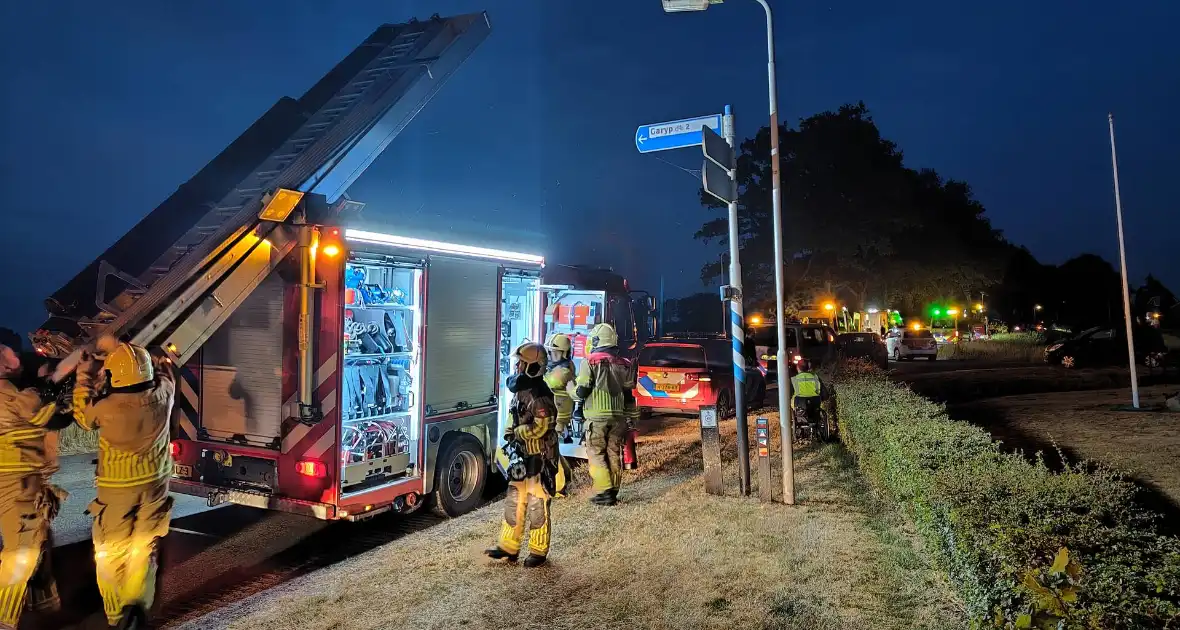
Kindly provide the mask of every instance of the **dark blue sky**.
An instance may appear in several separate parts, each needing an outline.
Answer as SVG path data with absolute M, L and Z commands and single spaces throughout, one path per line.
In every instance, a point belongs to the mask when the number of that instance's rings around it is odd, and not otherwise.
M 615 265 L 651 291 L 665 274 L 669 296 L 700 290 L 699 264 L 720 249 L 694 242 L 690 236 L 710 214 L 698 206 L 693 178 L 660 159 L 697 169 L 700 154 L 687 151 L 640 156 L 632 146 L 635 125 L 715 112 L 732 102 L 740 135 L 749 135 L 767 120 L 763 13 L 752 0 L 731 0 L 702 14 L 664 15 L 657 0 L 505 0 L 294 2 L 283 0 L 219 1 L 5 2 L 0 14 L 0 76 L 4 89 L 0 160 L 6 238 L 0 251 L 2 322 L 26 329 L 40 323 L 40 302 L 221 150 L 282 95 L 298 96 L 381 23 L 487 9 L 493 34 L 350 192 L 395 231 L 539 251 L 555 260 Z M 1180 2 L 998 1 L 965 8 L 932 1 L 777 2 L 781 115 L 790 120 L 864 99 L 886 136 L 900 143 L 910 167 L 928 167 L 971 183 L 996 227 L 1049 263 L 1089 250 L 1117 262 L 1106 111 L 1116 113 L 1131 281 L 1153 270 L 1176 290 L 1180 285 L 1180 217 L 1170 183 L 1179 169 L 1180 121 L 1172 110 L 1180 93 L 1180 49 L 1174 40 Z

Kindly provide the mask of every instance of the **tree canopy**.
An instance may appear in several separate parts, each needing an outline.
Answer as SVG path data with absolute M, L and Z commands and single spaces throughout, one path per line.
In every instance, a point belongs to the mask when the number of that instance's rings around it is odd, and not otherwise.
M 834 296 L 861 308 L 873 304 L 920 310 L 925 303 L 946 298 L 965 299 L 999 281 L 1013 249 L 991 225 L 967 183 L 941 177 L 935 170 L 906 168 L 900 148 L 881 134 L 863 102 L 807 117 L 795 129 L 781 125 L 780 140 L 787 291 L 793 307 Z M 769 126 L 741 144 L 738 160 L 739 188 L 739 233 L 745 291 L 749 307 L 765 308 L 773 304 L 773 250 Z M 729 244 L 724 207 L 702 191 L 702 205 L 723 211 L 695 234 L 698 239 Z M 711 262 L 702 268 L 702 281 L 708 283 L 723 273 L 722 262 Z

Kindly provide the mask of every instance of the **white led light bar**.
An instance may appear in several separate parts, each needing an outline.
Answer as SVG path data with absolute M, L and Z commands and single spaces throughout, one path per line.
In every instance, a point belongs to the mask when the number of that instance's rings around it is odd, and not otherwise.
M 346 229 L 344 235 L 347 240 L 359 242 L 385 245 L 450 254 L 463 255 L 498 260 L 544 265 L 544 257 L 539 255 L 450 243 L 408 237 L 353 229 Z

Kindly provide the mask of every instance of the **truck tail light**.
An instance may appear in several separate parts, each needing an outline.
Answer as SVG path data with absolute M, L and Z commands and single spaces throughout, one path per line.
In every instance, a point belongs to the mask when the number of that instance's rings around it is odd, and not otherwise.
M 174 459 L 179 458 L 181 451 L 181 444 L 177 441 L 172 441 L 169 446 L 170 456 Z
M 317 460 L 302 460 L 296 463 L 296 469 L 299 474 L 307 477 L 319 479 L 325 478 L 327 475 L 326 465 L 321 461 Z

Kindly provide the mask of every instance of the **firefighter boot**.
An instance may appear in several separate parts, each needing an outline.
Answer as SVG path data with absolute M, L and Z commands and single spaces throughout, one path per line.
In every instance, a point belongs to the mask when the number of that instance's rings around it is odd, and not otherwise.
M 617 504 L 617 491 L 611 490 L 605 490 L 591 498 L 591 504 L 602 506 L 613 506 Z
M 545 564 L 548 556 L 532 554 L 534 555 L 529 555 L 523 563 L 523 566 L 527 568 L 532 568 L 541 566 Z
M 518 558 L 518 554 L 510 554 L 496 546 L 485 550 L 483 554 L 494 560 L 500 560 L 504 559 L 510 562 L 516 562 Z
M 122 608 L 119 624 L 113 627 L 118 630 L 148 630 L 146 615 L 142 607 L 135 605 L 129 605 Z

